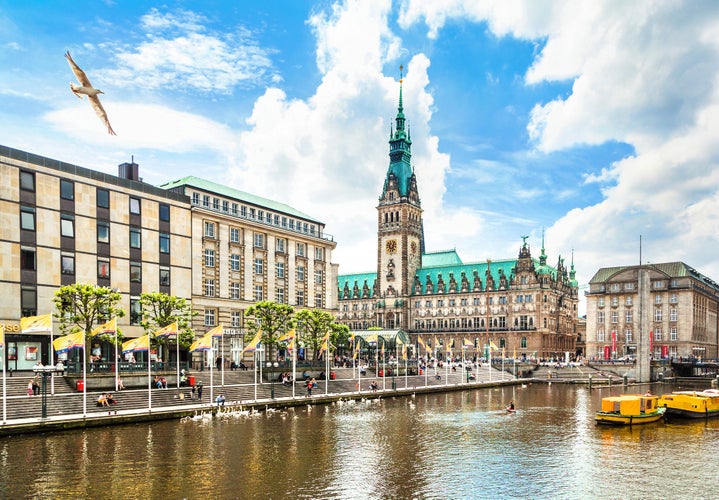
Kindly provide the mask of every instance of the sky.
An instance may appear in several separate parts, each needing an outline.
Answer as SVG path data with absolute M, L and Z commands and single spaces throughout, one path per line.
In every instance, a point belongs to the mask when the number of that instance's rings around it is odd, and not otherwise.
M 404 112 L 411 131 L 413 160 L 424 213 L 425 243 L 427 251 L 456 249 L 465 263 L 516 257 L 525 235 L 536 258 L 543 238 L 551 265 L 561 257 L 576 268 L 581 296 L 598 268 L 680 260 L 719 282 L 719 142 L 716 138 L 719 122 L 719 1 L 500 0 L 192 1 L 171 2 L 79 0 L 68 2 L 0 0 L 0 144 L 116 175 L 118 164 L 135 159 L 145 182 L 158 185 L 192 174 L 290 205 L 324 222 L 338 246 L 331 257 L 343 274 L 376 270 L 376 209 L 389 162 L 389 135 L 397 110 L 401 65 Z M 68 87 L 75 79 L 63 55 L 67 50 L 102 94 L 101 99 L 117 136 L 111 136 L 85 100 L 77 100 Z

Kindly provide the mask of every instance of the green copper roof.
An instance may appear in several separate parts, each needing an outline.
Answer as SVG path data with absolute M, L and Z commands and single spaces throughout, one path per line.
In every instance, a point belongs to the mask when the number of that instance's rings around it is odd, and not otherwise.
M 704 282 L 713 287 L 714 289 L 719 290 L 719 285 L 710 278 L 700 273 L 695 269 L 682 262 L 675 262 L 629 266 L 623 266 L 603 268 L 599 269 L 589 283 L 591 284 L 600 283 L 607 281 L 613 276 L 618 273 L 629 269 L 648 268 L 652 268 L 667 275 L 669 278 L 686 277 L 691 277 Z
M 405 129 L 405 117 L 403 112 L 402 95 L 402 80 L 400 80 L 400 89 L 398 111 L 395 119 L 396 123 L 396 130 L 391 131 L 389 143 L 390 147 L 390 162 L 383 190 L 383 197 L 386 189 L 389 178 L 392 174 L 396 177 L 399 193 L 401 197 L 406 197 L 409 193 L 413 171 L 411 164 L 411 138 L 408 130 Z
M 338 288 L 341 299 L 346 285 L 349 290 L 349 298 L 355 298 L 354 294 L 355 286 L 357 286 L 358 294 L 357 298 L 361 298 L 362 296 L 365 283 L 367 284 L 369 291 L 369 297 L 372 297 L 374 289 L 376 277 L 376 273 L 371 272 L 369 273 L 358 273 L 338 276 Z
M 422 255 L 422 260 L 423 268 L 442 266 L 461 265 L 462 263 L 461 259 L 454 248 L 453 250 L 430 252 Z
M 254 195 L 220 184 L 193 176 L 189 176 L 163 184 L 158 187 L 168 190 L 183 186 L 189 186 L 206 191 L 215 193 L 263 208 L 272 210 L 319 224 L 324 226 L 324 223 L 308 215 L 285 204 Z

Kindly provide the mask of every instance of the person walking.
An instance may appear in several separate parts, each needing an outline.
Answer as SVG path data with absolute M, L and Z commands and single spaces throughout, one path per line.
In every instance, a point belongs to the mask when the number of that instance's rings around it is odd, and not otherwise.
M 197 384 L 197 394 L 198 400 L 201 400 L 202 398 L 203 385 L 202 381 L 198 381 Z

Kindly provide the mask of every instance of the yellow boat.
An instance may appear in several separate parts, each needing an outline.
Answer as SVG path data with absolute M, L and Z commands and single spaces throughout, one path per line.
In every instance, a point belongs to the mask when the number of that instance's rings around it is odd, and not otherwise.
M 668 394 L 662 395 L 658 402 L 658 406 L 666 408 L 666 413 L 668 417 L 698 418 L 708 418 L 719 417 L 719 390 L 712 389 L 701 391 L 679 391 Z
M 666 408 L 658 406 L 658 396 L 654 395 L 626 394 L 625 395 L 606 397 L 602 399 L 602 403 L 601 410 L 596 412 L 595 420 L 597 424 L 610 425 L 636 425 L 656 422 L 663 418 Z

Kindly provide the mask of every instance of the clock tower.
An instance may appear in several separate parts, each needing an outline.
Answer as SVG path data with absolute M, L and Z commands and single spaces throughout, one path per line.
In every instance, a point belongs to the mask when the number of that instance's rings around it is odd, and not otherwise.
M 378 249 L 376 289 L 378 298 L 377 319 L 380 326 L 387 329 L 408 329 L 408 316 L 409 298 L 417 269 L 421 268 L 421 256 L 424 248 L 422 212 L 415 174 L 411 162 L 411 140 L 409 128 L 405 128 L 402 97 L 402 79 L 400 79 L 399 105 L 394 130 L 390 130 L 389 155 L 390 161 L 378 207 Z

